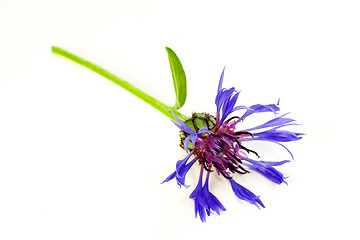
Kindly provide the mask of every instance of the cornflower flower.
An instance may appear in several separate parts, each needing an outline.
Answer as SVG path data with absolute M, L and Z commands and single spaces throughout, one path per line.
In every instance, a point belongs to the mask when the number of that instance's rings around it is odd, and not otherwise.
M 226 209 L 216 197 L 209 191 L 209 177 L 211 173 L 214 173 L 228 179 L 233 191 L 238 198 L 256 206 L 266 208 L 260 198 L 249 190 L 238 183 L 233 178 L 233 174 L 246 174 L 253 170 L 261 174 L 271 181 L 277 184 L 286 183 L 284 175 L 273 167 L 289 162 L 289 160 L 285 160 L 276 162 L 264 161 L 251 159 L 248 155 L 254 155 L 259 158 L 258 153 L 244 146 L 244 143 L 248 141 L 265 141 L 275 143 L 283 147 L 293 157 L 292 153 L 281 143 L 300 140 L 303 134 L 282 130 L 284 126 L 295 125 L 295 120 L 285 117 L 287 114 L 276 117 L 258 126 L 238 131 L 236 125 L 252 114 L 267 112 L 272 112 L 277 114 L 279 110 L 279 103 L 266 105 L 257 104 L 249 107 L 243 106 L 235 106 L 238 98 L 239 94 L 234 87 L 227 89 L 222 87 L 225 67 L 219 81 L 215 103 L 217 108 L 216 117 L 210 115 L 205 113 L 194 113 L 190 119 L 183 121 L 173 112 L 172 113 L 177 122 L 172 121 L 180 130 L 181 142 L 180 146 L 183 147 L 188 154 L 184 159 L 180 160 L 176 163 L 176 170 L 167 177 L 162 183 L 167 182 L 175 178 L 179 186 L 190 187 L 184 183 L 186 175 L 195 162 L 200 163 L 200 172 L 198 184 L 189 197 L 194 200 L 195 213 L 195 217 L 199 216 L 202 222 L 206 222 L 206 215 L 210 216 L 211 212 L 219 214 Z M 247 110 L 241 117 L 235 116 L 228 118 L 230 114 L 239 110 Z M 204 169 L 207 175 L 203 184 Z M 192 160 L 190 156 L 194 156 Z

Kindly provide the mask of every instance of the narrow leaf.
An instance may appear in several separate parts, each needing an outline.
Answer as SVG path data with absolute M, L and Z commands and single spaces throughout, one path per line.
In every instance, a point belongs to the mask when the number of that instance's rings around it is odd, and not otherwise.
M 167 50 L 171 70 L 172 74 L 173 81 L 176 97 L 176 102 L 173 109 L 180 109 L 184 104 L 186 100 L 187 93 L 187 89 L 186 78 L 185 72 L 179 59 L 173 50 L 167 47 L 166 48 L 166 52 Z

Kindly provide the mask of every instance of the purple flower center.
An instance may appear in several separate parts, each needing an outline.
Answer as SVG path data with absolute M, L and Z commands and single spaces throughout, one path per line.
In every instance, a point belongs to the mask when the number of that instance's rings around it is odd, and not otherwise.
M 258 156 L 256 152 L 249 149 L 242 145 L 241 142 L 253 138 L 253 135 L 249 132 L 239 131 L 235 131 L 235 125 L 242 120 L 238 117 L 233 117 L 224 122 L 220 125 L 213 116 L 206 114 L 193 114 L 192 118 L 185 122 L 185 124 L 197 132 L 201 127 L 206 127 L 214 133 L 203 133 L 196 139 L 195 146 L 190 143 L 186 146 L 191 150 L 195 147 L 196 151 L 195 154 L 199 157 L 198 161 L 203 166 L 206 171 L 211 172 L 215 171 L 228 179 L 232 178 L 232 173 L 237 173 L 244 174 L 250 172 L 241 165 L 243 160 L 247 159 L 246 153 L 253 153 Z M 181 133 L 181 146 L 185 148 L 184 143 L 185 139 L 190 135 L 182 130 Z

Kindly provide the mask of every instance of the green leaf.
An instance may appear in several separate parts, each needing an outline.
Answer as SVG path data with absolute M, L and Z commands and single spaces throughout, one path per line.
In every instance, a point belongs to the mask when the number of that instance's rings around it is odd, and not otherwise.
M 173 50 L 167 47 L 166 48 L 166 52 L 167 50 L 171 70 L 172 74 L 173 81 L 176 97 L 176 102 L 174 106 L 174 110 L 180 109 L 184 104 L 186 100 L 187 93 L 187 89 L 186 78 L 185 72 L 179 59 Z

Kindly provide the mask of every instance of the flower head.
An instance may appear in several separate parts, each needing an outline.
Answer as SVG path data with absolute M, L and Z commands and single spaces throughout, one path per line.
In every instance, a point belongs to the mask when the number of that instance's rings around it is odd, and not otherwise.
M 274 168 L 275 167 L 290 161 L 286 160 L 277 162 L 261 161 L 250 159 L 248 155 L 252 155 L 259 158 L 259 154 L 255 151 L 250 149 L 245 146 L 247 141 L 265 141 L 275 143 L 285 148 L 293 158 L 292 154 L 282 143 L 301 139 L 303 134 L 281 129 L 290 125 L 295 125 L 295 120 L 285 117 L 287 114 L 276 117 L 260 125 L 247 129 L 237 130 L 237 125 L 243 121 L 246 117 L 256 113 L 271 112 L 275 114 L 279 112 L 279 101 L 275 104 L 261 105 L 263 104 L 256 104 L 248 107 L 236 104 L 239 94 L 234 88 L 227 89 L 222 87 L 225 67 L 220 78 L 215 103 L 217 108 L 216 117 L 203 113 L 194 113 L 192 117 L 183 123 L 173 112 L 173 114 L 178 123 L 173 122 L 181 131 L 181 146 L 185 149 L 188 154 L 184 159 L 177 162 L 176 169 L 164 182 L 169 181 L 176 177 L 177 183 L 181 186 L 189 187 L 185 184 L 185 178 L 186 174 L 196 161 L 200 164 L 200 174 L 199 181 L 197 186 L 189 197 L 194 200 L 195 210 L 195 216 L 199 216 L 201 221 L 205 222 L 207 214 L 209 217 L 212 212 L 220 214 L 220 210 L 225 211 L 224 207 L 220 202 L 209 190 L 208 184 L 210 173 L 214 173 L 228 179 L 235 194 L 240 199 L 246 201 L 258 207 L 265 207 L 260 198 L 250 191 L 233 180 L 233 174 L 239 174 L 244 175 L 253 170 L 261 174 L 274 183 L 279 184 L 283 183 L 285 178 L 282 173 Z M 229 117 L 229 115 L 238 110 L 245 110 L 241 117 L 237 116 Z M 207 173 L 205 182 L 202 186 L 202 179 L 204 168 Z M 191 155 L 195 157 L 190 161 Z

